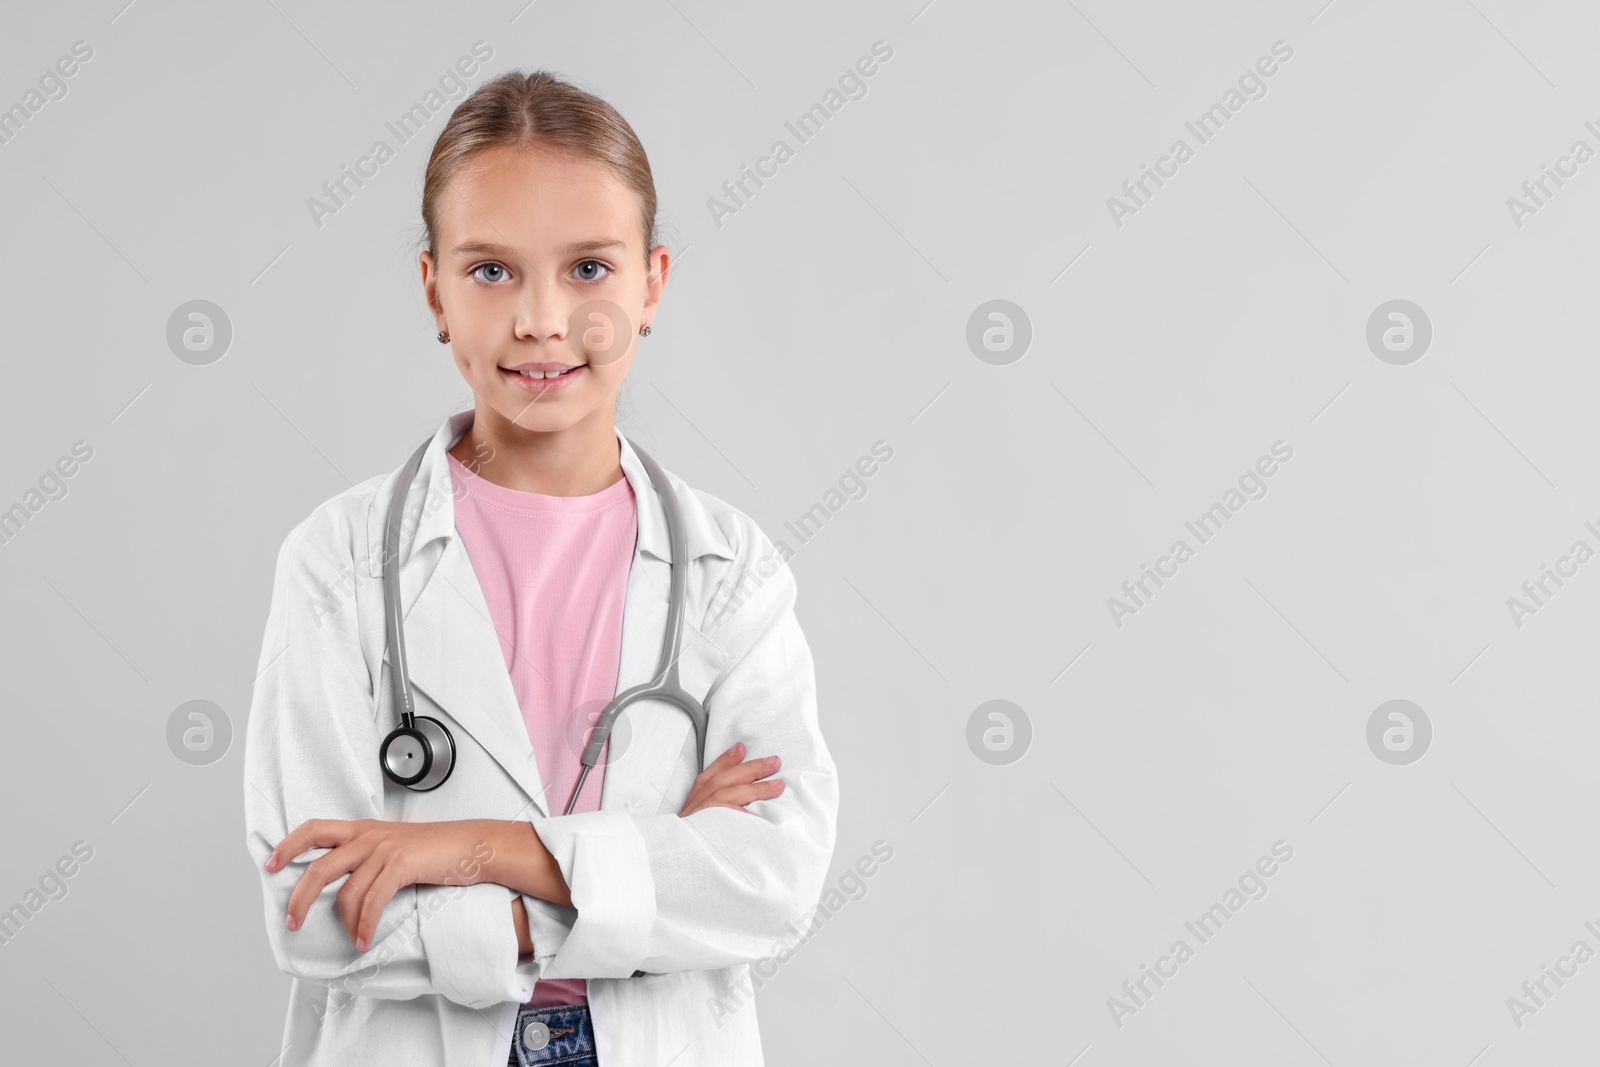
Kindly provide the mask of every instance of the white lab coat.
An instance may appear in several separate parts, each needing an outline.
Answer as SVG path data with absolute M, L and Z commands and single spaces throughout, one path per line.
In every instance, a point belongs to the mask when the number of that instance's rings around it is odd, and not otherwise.
M 446 453 L 472 423 L 470 410 L 448 418 L 433 437 L 407 499 L 399 581 L 416 710 L 449 726 L 459 750 L 453 775 L 439 788 L 420 794 L 389 783 L 379 768 L 379 743 L 397 723 L 384 637 L 381 573 L 384 519 L 401 470 L 374 477 L 320 504 L 281 544 L 246 738 L 244 791 L 247 847 L 262 880 L 268 938 L 278 966 L 293 976 L 281 1067 L 501 1067 L 508 1059 L 516 1014 L 539 978 L 586 978 L 601 1067 L 755 1067 L 763 1062 L 747 963 L 777 954 L 816 905 L 835 844 L 838 785 L 834 763 L 819 729 L 812 657 L 793 610 L 796 583 L 769 540 L 744 513 L 668 474 L 681 505 L 689 555 L 681 683 L 708 708 L 707 761 L 742 739 L 749 759 L 778 753 L 785 792 L 740 812 L 720 806 L 677 816 L 698 771 L 691 720 L 674 705 L 650 699 L 629 706 L 627 747 L 606 766 L 600 810 L 562 816 L 567 797 L 547 797 L 484 596 L 457 531 Z M 358 955 L 337 914 L 338 877 L 321 892 L 298 932 L 284 928 L 288 896 L 308 864 L 329 849 L 311 849 L 274 874 L 261 867 L 272 847 L 310 818 L 395 820 L 528 819 L 558 861 L 572 894 L 572 909 L 526 896 L 534 956 L 519 959 L 508 888 L 497 884 L 405 887 L 389 902 L 368 952 Z M 617 692 L 649 680 L 659 666 L 670 576 L 666 514 L 640 460 L 618 429 L 622 466 L 637 499 L 639 533 L 627 588 Z

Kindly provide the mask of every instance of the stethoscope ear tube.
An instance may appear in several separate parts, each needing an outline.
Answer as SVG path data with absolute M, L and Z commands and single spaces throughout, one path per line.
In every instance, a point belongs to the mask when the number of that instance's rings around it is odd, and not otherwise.
M 410 727 L 414 716 L 414 702 L 409 677 L 401 613 L 399 609 L 398 555 L 405 500 L 431 439 L 416 449 L 403 469 L 391 500 L 386 520 L 383 563 L 383 591 L 386 609 L 387 648 L 392 658 L 396 692 L 401 708 L 401 724 Z
M 616 697 L 599 718 L 581 757 L 583 767 L 569 797 L 565 814 L 572 814 L 578 796 L 590 769 L 599 763 L 601 751 L 609 738 L 614 721 L 628 705 L 640 699 L 657 699 L 673 703 L 689 715 L 694 728 L 696 740 L 696 766 L 703 769 L 708 716 L 702 704 L 682 688 L 678 678 L 677 664 L 674 660 L 667 668 L 667 677 L 660 681 L 641 684 Z
M 590 769 L 597 765 L 616 719 L 629 704 L 641 699 L 659 699 L 675 704 L 688 714 L 695 729 L 697 766 L 703 769 L 708 716 L 702 704 L 681 687 L 677 663 L 681 655 L 684 606 L 687 598 L 685 569 L 682 564 L 688 554 L 679 504 L 662 469 L 645 451 L 634 444 L 633 448 L 662 500 L 667 521 L 670 563 L 669 605 L 660 663 L 654 681 L 636 686 L 615 697 L 599 717 L 581 757 L 583 765 L 568 801 L 565 814 L 572 814 L 579 794 Z

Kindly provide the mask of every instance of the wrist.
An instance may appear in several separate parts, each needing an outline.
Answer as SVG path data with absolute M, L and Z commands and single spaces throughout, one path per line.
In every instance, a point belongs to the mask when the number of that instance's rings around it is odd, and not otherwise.
M 515 933 L 518 941 L 520 956 L 530 956 L 533 952 L 533 945 L 528 915 L 522 896 L 518 894 L 513 896 L 511 900 Z
M 475 820 L 482 828 L 476 829 L 477 839 L 487 841 L 489 856 L 479 864 L 475 880 L 499 883 L 514 891 L 564 906 L 571 907 L 571 894 L 560 866 L 529 821 Z
M 517 851 L 526 847 L 517 837 L 517 831 L 526 827 L 523 823 L 503 820 L 479 819 L 472 822 L 476 853 L 481 858 L 472 881 L 496 883 L 511 886 L 506 876 L 513 867 Z

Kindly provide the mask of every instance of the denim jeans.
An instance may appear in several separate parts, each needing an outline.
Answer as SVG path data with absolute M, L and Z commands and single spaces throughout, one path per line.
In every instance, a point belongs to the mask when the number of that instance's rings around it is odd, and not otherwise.
M 564 1067 L 598 1067 L 592 1021 L 587 1004 L 535 1008 L 525 1004 L 519 1009 L 507 1067 L 533 1067 L 537 1065 L 560 1065 Z

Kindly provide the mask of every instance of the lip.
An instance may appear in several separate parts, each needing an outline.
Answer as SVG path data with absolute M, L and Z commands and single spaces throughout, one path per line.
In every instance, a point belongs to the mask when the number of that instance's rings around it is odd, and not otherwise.
M 554 362 L 526 362 L 505 369 L 517 371 L 537 370 L 543 372 L 566 370 L 576 365 Z
M 531 379 L 513 370 L 502 368 L 497 369 L 502 377 L 508 379 L 513 386 L 531 394 L 542 395 L 563 391 L 571 386 L 574 381 L 585 376 L 588 371 L 588 364 L 579 364 L 571 372 L 552 379 Z M 563 364 L 549 363 L 551 364 L 523 364 L 529 369 L 559 369 Z

